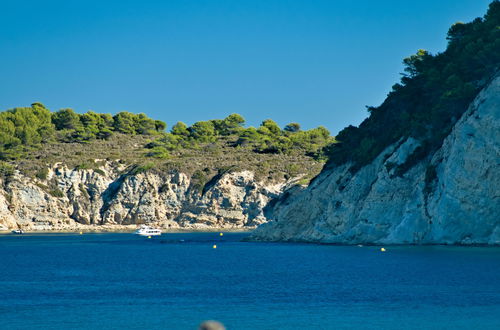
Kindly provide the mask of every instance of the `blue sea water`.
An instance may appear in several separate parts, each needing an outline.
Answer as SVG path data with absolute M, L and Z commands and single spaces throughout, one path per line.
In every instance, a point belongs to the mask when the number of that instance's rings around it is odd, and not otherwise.
M 200 322 L 207 319 L 219 319 L 230 329 L 496 329 L 500 329 L 500 247 L 390 246 L 385 253 L 373 246 L 362 247 L 303 244 L 255 243 L 241 242 L 245 234 L 194 233 L 190 234 L 165 234 L 158 238 L 146 239 L 127 234 L 42 235 L 0 236 L 0 329 L 196 329 Z

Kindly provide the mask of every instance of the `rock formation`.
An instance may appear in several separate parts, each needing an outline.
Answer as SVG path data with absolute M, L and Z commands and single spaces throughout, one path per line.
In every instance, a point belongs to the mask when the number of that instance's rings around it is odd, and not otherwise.
M 107 230 L 132 229 L 136 224 L 146 223 L 173 229 L 179 228 L 203 230 L 218 229 L 238 229 L 253 228 L 265 221 L 262 210 L 269 200 L 279 195 L 292 181 L 272 182 L 260 182 L 255 179 L 253 172 L 245 171 L 221 173 L 201 187 L 193 185 L 189 176 L 180 172 L 158 173 L 151 171 L 133 174 L 118 163 L 109 162 L 97 169 L 71 169 L 62 164 L 57 164 L 49 168 L 46 178 L 42 179 L 26 177 L 17 172 L 5 182 L 0 182 L 0 224 L 11 229 L 20 227 L 26 230 Z
M 327 168 L 305 189 L 286 193 L 268 207 L 266 215 L 271 221 L 259 227 L 252 236 L 252 240 L 281 241 L 300 241 L 351 244 L 367 243 L 386 244 L 500 244 L 500 77 L 496 77 L 477 97 L 457 123 L 445 140 L 441 148 L 413 166 L 403 176 L 395 172 L 396 165 L 404 163 L 413 150 L 419 146 L 419 140 L 408 138 L 390 146 L 373 161 L 353 174 L 349 170 L 351 163 L 334 168 Z

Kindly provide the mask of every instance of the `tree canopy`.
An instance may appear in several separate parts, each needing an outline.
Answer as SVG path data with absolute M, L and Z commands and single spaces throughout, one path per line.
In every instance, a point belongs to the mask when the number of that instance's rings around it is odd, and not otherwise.
M 113 116 L 109 114 L 102 114 L 91 111 L 81 114 L 77 113 L 71 109 L 62 109 L 53 113 L 40 103 L 35 103 L 30 107 L 11 109 L 0 113 L 0 160 L 15 160 L 25 153 L 44 144 L 53 142 L 72 143 L 88 143 L 97 139 L 107 139 L 114 134 L 137 135 L 151 136 L 153 140 L 145 145 L 147 157 L 163 159 L 169 158 L 171 153 L 183 149 L 196 149 L 212 143 L 226 143 L 235 148 L 248 148 L 251 152 L 262 153 L 304 153 L 319 158 L 323 155 L 323 148 L 334 140 L 324 127 L 301 131 L 299 123 L 292 123 L 281 129 L 277 123 L 270 119 L 265 119 L 258 128 L 244 127 L 245 119 L 239 114 L 231 114 L 225 118 L 197 122 L 190 126 L 178 121 L 172 128 L 169 133 L 165 133 L 166 123 L 149 118 L 144 114 L 136 114 L 128 112 L 120 112 Z
M 433 55 L 422 49 L 403 60 L 405 66 L 400 83 L 395 84 L 383 103 L 377 107 L 368 107 L 369 117 L 357 127 L 350 126 L 342 130 L 336 137 L 337 142 L 329 148 L 329 164 L 336 165 L 351 162 L 353 171 L 370 162 L 391 144 L 412 137 L 420 141 L 421 145 L 408 159 L 406 164 L 401 165 L 401 172 L 415 164 L 417 160 L 427 156 L 439 147 L 453 126 L 482 88 L 497 74 L 500 67 L 500 1 L 495 0 L 490 5 L 484 18 L 478 18 L 469 23 L 455 23 L 447 33 L 448 45 L 444 52 Z
M 19 158 L 25 152 L 38 147 L 43 143 L 56 142 L 87 142 L 94 139 L 107 139 L 114 133 L 150 135 L 157 134 L 165 129 L 166 124 L 161 121 L 153 120 L 142 114 L 134 114 L 127 112 L 121 112 L 113 116 L 109 114 L 99 114 L 92 111 L 83 114 L 79 114 L 70 109 L 63 109 L 53 113 L 40 103 L 34 103 L 29 107 L 14 108 L 0 113 L 0 160 L 6 160 Z
M 274 154 L 300 152 L 318 158 L 322 158 L 325 146 L 334 141 L 327 129 L 321 126 L 312 130 L 301 131 L 299 123 L 290 123 L 282 130 L 277 123 L 270 119 L 265 119 L 258 128 L 250 127 L 243 127 L 245 120 L 240 114 L 232 114 L 225 118 L 197 122 L 189 127 L 181 121 L 174 125 L 169 133 L 165 133 L 160 137 L 146 146 L 152 151 L 148 154 L 153 157 L 165 157 L 166 152 L 172 152 L 184 148 L 198 148 L 201 144 L 212 143 L 226 139 L 236 148 L 247 148 L 254 152 L 261 153 L 270 153 Z

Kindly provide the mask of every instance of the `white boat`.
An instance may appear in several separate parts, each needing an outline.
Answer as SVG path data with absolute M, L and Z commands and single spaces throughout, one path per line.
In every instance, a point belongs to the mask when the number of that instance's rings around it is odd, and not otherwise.
M 18 229 L 16 230 L 12 230 L 12 234 L 24 234 L 24 231 L 22 229 Z
M 160 229 L 151 227 L 146 225 L 141 225 L 140 228 L 135 231 L 134 234 L 142 236 L 160 236 L 161 234 L 162 233 Z

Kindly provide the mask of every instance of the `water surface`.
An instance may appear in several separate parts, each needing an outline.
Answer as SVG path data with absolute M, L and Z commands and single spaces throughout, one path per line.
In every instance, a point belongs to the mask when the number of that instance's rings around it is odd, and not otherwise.
M 152 239 L 136 237 L 130 234 L 38 235 L 0 236 L 0 329 L 194 329 L 204 319 L 219 319 L 230 329 L 349 329 L 353 328 L 386 329 L 500 329 L 500 248 L 427 246 L 423 247 L 388 247 L 386 252 L 380 252 L 380 247 L 369 247 L 239 242 L 246 234 L 197 233 L 193 234 L 168 234 Z

